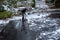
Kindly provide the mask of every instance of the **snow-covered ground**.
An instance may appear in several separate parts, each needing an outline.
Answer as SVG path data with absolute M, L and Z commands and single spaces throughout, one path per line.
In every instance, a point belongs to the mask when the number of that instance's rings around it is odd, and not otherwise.
M 28 18 L 29 30 L 36 32 L 36 40 L 56 40 L 60 39 L 60 19 L 56 18 L 57 19 L 46 17 L 47 16 L 51 14 L 49 13 L 39 13 L 41 14 L 37 13 L 37 14 L 26 15 L 27 20 Z M 23 17 L 21 16 L 15 16 L 11 18 L 9 18 L 6 20 L 0 20 L 0 24 L 6 24 L 10 22 L 8 21 L 15 20 L 19 20 Z
M 60 19 L 56 18 L 57 19 L 46 17 L 43 17 L 39 18 L 32 18 L 30 21 L 29 25 L 29 29 L 36 32 L 36 40 L 60 40 Z
M 35 14 L 26 15 L 26 19 L 29 20 L 27 22 L 29 25 L 29 30 L 30 30 L 36 33 L 36 39 L 34 40 L 60 40 L 60 19 L 56 18 L 50 18 L 46 16 L 50 15 L 50 13 L 43 12 L 41 13 L 33 13 Z M 13 20 L 17 20 L 18 22 L 17 21 L 18 25 L 17 23 L 16 28 L 19 24 L 20 25 L 18 20 L 21 20 L 22 18 L 21 14 L 20 16 L 15 16 L 11 18 L 9 18 L 6 20 L 0 20 L 0 24 L 4 24 L 4 25 L 8 23 L 9 23 L 9 21 Z M 48 7 L 46 4 L 45 6 L 41 3 L 42 6 L 40 6 L 41 9 L 41 7 L 45 9 L 45 8 L 49 8 Z M 52 11 L 53 10 L 48 9 L 48 11 Z M 39 3 L 39 5 L 40 5 L 40 4 Z M 20 26 L 19 25 L 19 27 L 20 27 Z

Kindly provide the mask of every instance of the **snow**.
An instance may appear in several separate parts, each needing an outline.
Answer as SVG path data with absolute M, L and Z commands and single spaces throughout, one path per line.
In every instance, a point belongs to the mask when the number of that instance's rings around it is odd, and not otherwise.
M 1 5 L 3 6 L 5 10 L 10 11 L 10 8 L 9 10 L 8 5 Z
M 21 10 L 27 7 L 18 7 L 19 10 Z
M 52 39 L 47 39 L 50 40 L 54 40 Z
M 37 33 L 38 37 L 35 39 L 37 40 L 41 39 L 44 40 L 55 40 L 59 39 L 60 35 L 60 28 L 59 24 L 60 22 L 57 20 L 60 20 L 60 19 L 55 19 L 49 18 L 51 19 L 47 18 L 45 18 L 33 19 L 33 17 L 31 21 L 34 21 L 33 23 L 37 24 L 36 25 L 34 25 L 31 27 L 29 25 L 29 28 L 31 28 L 30 30 L 36 31 L 36 32 L 40 31 L 39 34 L 40 32 L 39 36 Z M 30 21 L 30 25 L 32 24 Z M 38 21 L 35 20 L 40 20 Z M 35 26 L 37 25 L 38 25 L 39 26 Z M 43 17 L 44 17 L 44 16 L 43 15 Z M 45 21 L 45 22 L 44 23 L 44 21 Z M 42 23 L 41 24 L 41 22 L 42 22 Z M 37 29 L 38 29 L 38 30 L 37 31 Z M 46 30 L 46 31 L 45 32 L 45 30 Z M 43 39 L 43 38 L 44 38 L 45 39 Z
M 39 4 L 40 8 L 44 9 L 48 9 L 49 8 L 48 5 L 40 5 Z
M 30 14 L 32 15 L 27 15 L 27 17 L 26 17 L 28 20 L 29 23 L 30 19 L 34 18 L 33 19 L 44 17 L 45 17 L 51 14 L 43 14 L 45 15 L 41 14 Z M 38 16 L 39 15 L 41 16 Z
M 21 14 L 20 16 L 14 16 L 11 18 L 6 19 L 8 20 L 0 20 L 0 24 L 4 24 L 9 23 L 10 20 L 18 20 L 22 19 L 22 18 Z M 28 24 L 30 21 L 30 19 L 35 18 L 39 18 L 47 16 L 49 14 L 42 15 L 41 13 L 39 17 L 38 14 L 30 14 L 32 15 L 27 15 L 26 17 L 28 20 Z
M 49 8 L 48 4 L 47 6 L 45 0 L 36 0 L 36 7 L 43 9 L 48 9 Z
M 5 24 L 9 23 L 9 20 L 0 20 L 0 24 L 2 24 L 7 25 Z
M 39 13 L 35 14 L 27 15 L 26 17 L 28 20 L 28 24 L 30 21 L 30 19 L 35 18 L 39 18 L 47 16 L 49 14 L 43 14 L 45 15 L 41 14 L 37 14 Z M 19 20 L 23 17 L 21 16 L 15 16 L 13 17 L 8 19 L 8 21 L 0 20 L 0 24 L 8 23 L 10 20 Z M 46 0 L 40 0 L 42 1 L 40 2 L 44 2 L 44 3 L 40 3 L 42 4 L 38 6 L 43 9 L 49 8 L 48 5 L 45 5 L 45 1 Z M 11 11 L 17 14 L 18 10 L 20 9 L 21 10 L 25 8 L 26 7 L 20 7 L 16 8 L 12 8 L 12 10 Z M 5 10 L 10 11 L 10 8 L 9 10 L 8 5 L 4 6 L 6 5 L 3 5 L 5 9 Z M 35 9 L 34 11 L 36 11 Z M 39 15 L 41 16 L 38 16 Z
M 60 29 L 56 30 L 56 31 L 60 33 Z
M 12 8 L 12 13 L 13 11 L 16 15 L 19 9 L 17 8 Z

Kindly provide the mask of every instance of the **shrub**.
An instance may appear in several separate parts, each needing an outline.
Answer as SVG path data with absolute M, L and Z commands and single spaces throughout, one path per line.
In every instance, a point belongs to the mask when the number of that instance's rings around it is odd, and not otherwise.
M 30 5 L 33 7 L 35 7 L 35 0 L 31 0 L 34 2 Z
M 30 5 L 33 7 L 35 7 L 35 4 L 33 3 Z
M 13 13 L 9 11 L 3 11 L 5 12 L 0 12 L 0 19 L 4 19 L 9 18 L 13 15 Z
M 4 11 L 4 7 L 2 6 L 0 6 L 0 12 L 3 12 Z

